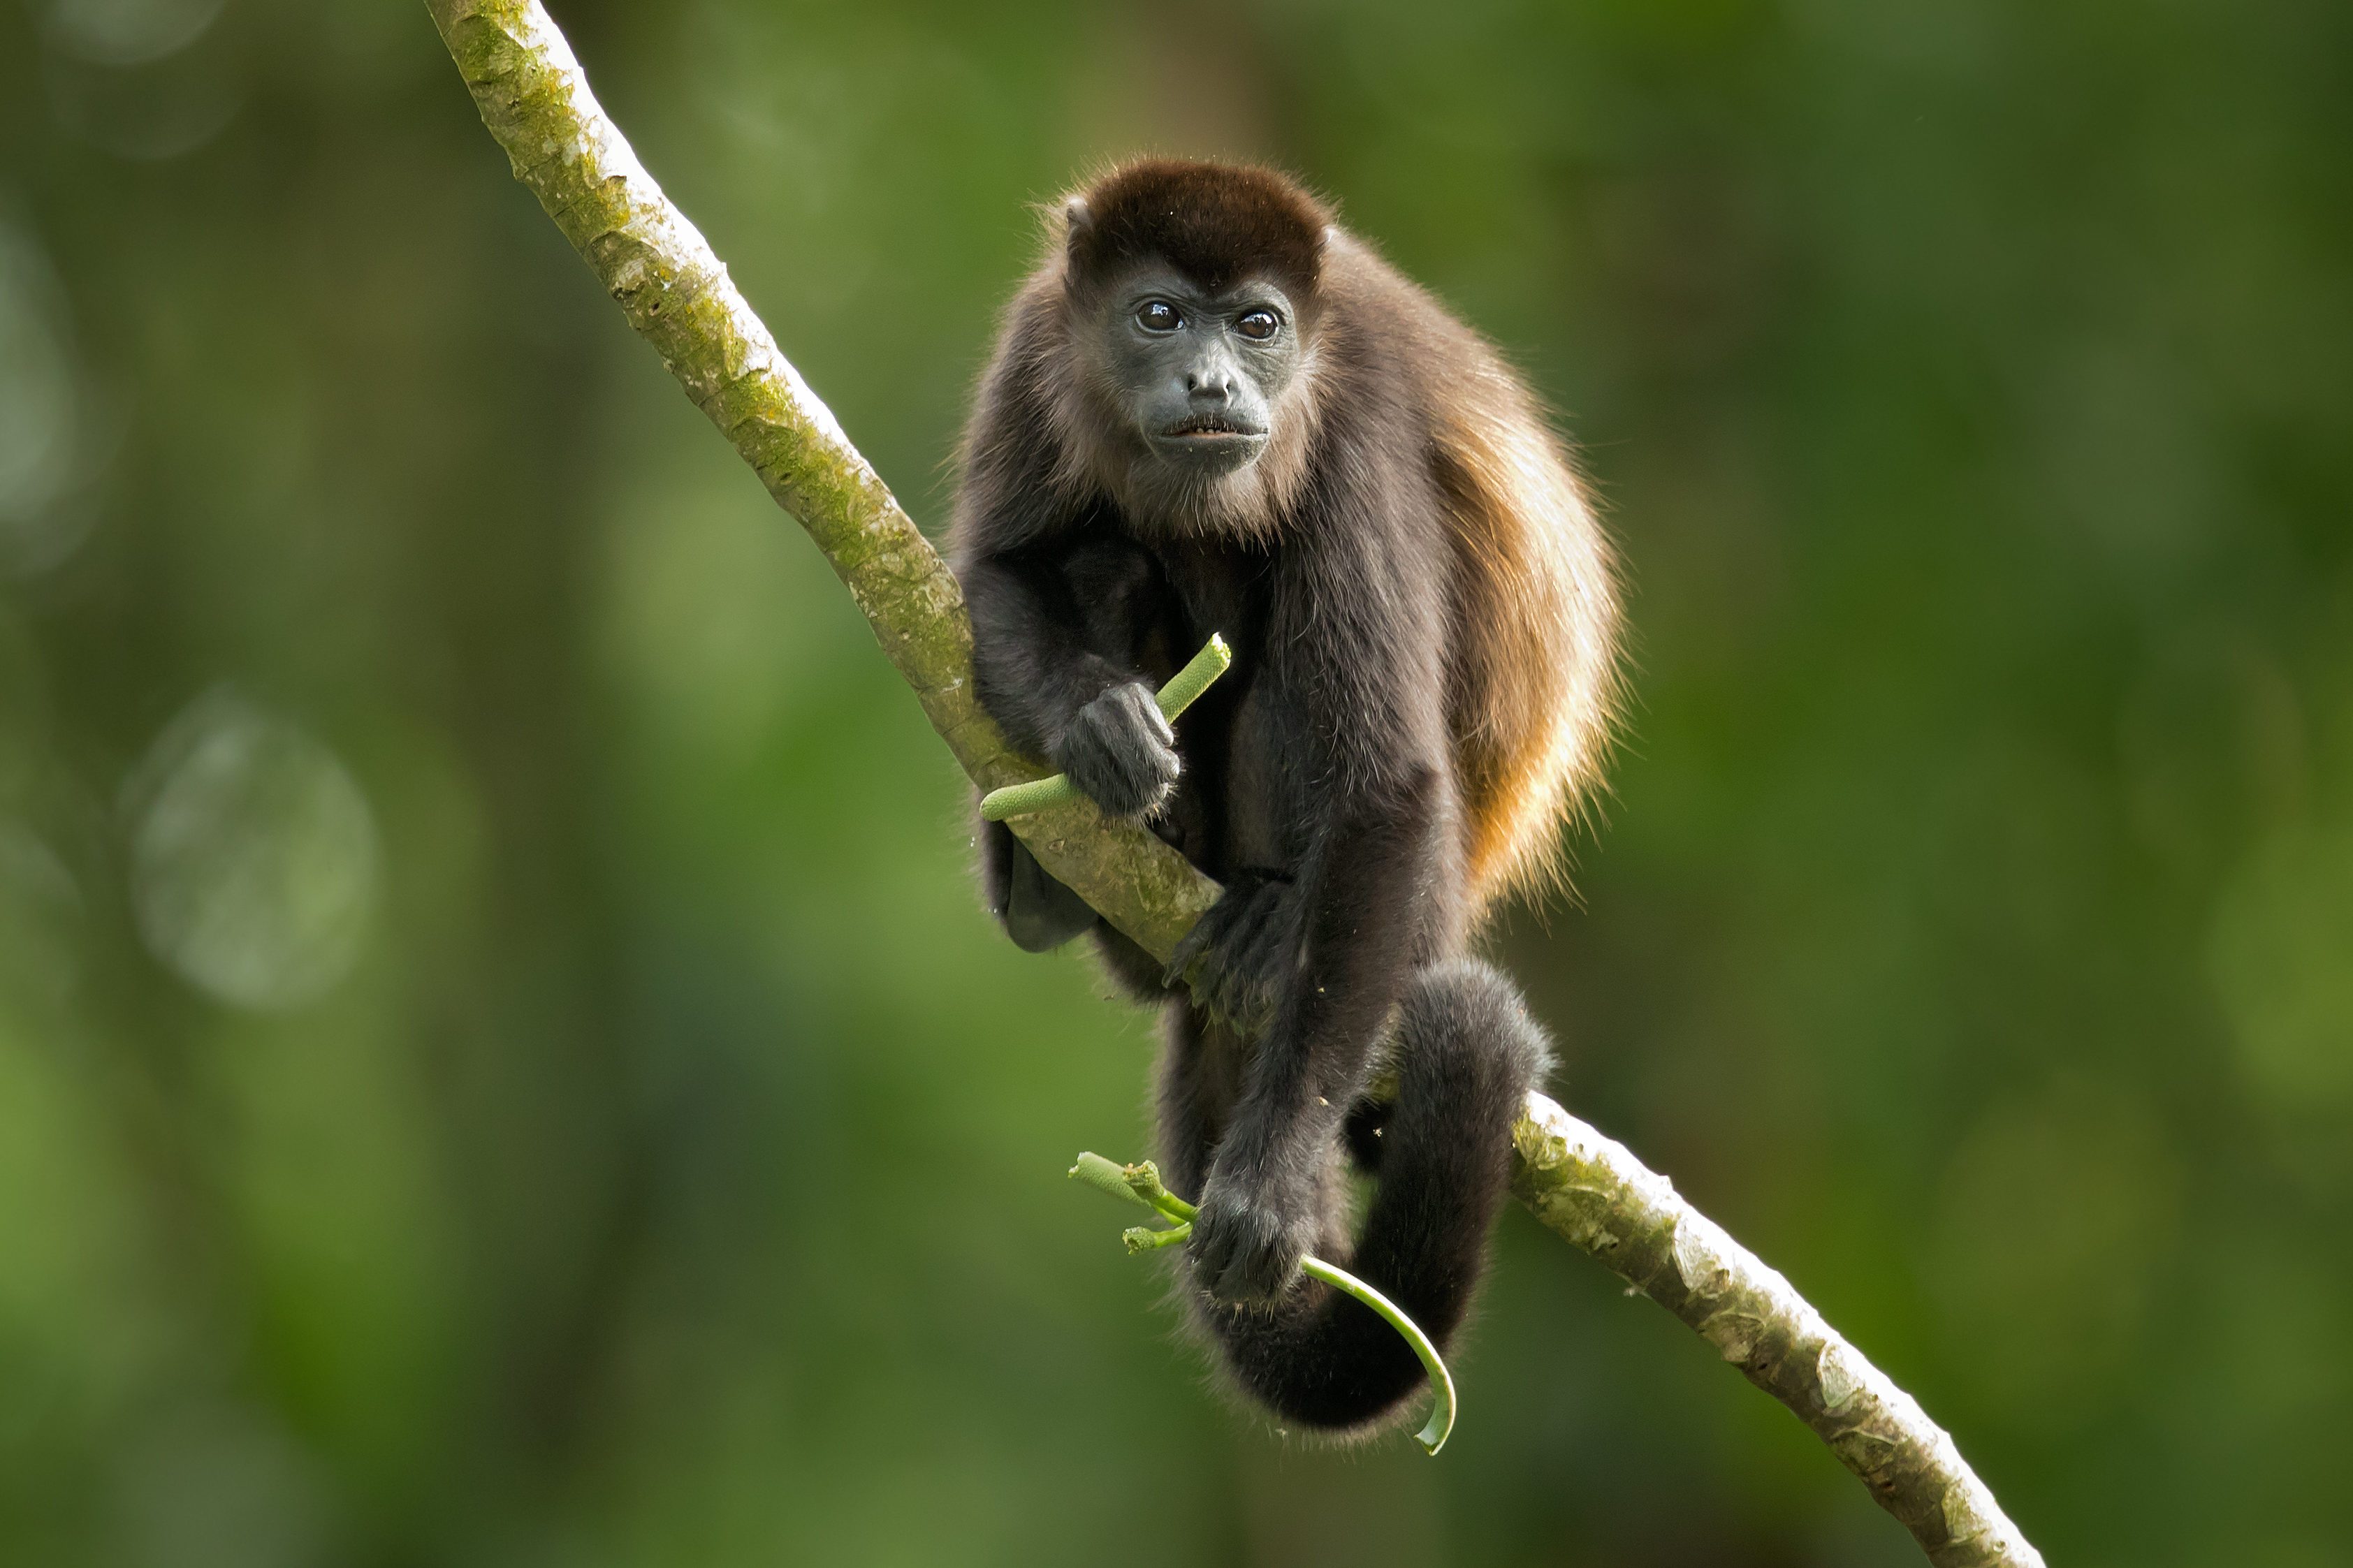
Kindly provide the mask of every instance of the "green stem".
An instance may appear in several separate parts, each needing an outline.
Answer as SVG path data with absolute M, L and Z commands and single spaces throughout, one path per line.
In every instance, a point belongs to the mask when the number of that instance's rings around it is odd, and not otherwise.
M 1221 635 L 1213 633 L 1206 645 L 1155 697 L 1163 716 L 1172 722 L 1230 667 L 1233 654 Z
M 1355 1298 L 1383 1319 L 1404 1338 L 1425 1367 L 1435 1397 L 1430 1417 L 1415 1437 L 1430 1456 L 1435 1456 L 1444 1445 L 1455 1422 L 1457 1401 L 1453 1381 L 1434 1343 L 1403 1310 L 1365 1281 L 1311 1255 L 1301 1259 L 1303 1273 Z
M 1232 654 L 1221 636 L 1213 634 L 1206 647 L 1155 694 L 1155 703 L 1166 719 L 1172 722 L 1230 666 Z M 1012 816 L 1033 814 L 1074 800 L 1079 793 L 1064 773 L 989 791 L 981 803 L 981 815 L 987 821 L 1001 821 Z
M 1093 1152 L 1082 1152 L 1067 1174 L 1114 1198 L 1150 1208 L 1151 1203 L 1132 1186 L 1127 1178 L 1127 1168 Z
M 1155 1250 L 1187 1240 L 1191 1227 L 1186 1223 L 1169 1228 L 1156 1230 L 1142 1226 L 1130 1227 L 1122 1232 L 1122 1238 L 1129 1252 L 1135 1253 Z
M 1356 1299 L 1388 1323 L 1408 1343 L 1425 1367 L 1434 1395 L 1433 1409 L 1416 1438 L 1432 1457 L 1441 1449 L 1454 1425 L 1458 1404 L 1453 1381 L 1436 1346 L 1410 1318 L 1377 1289 L 1345 1270 L 1311 1255 L 1302 1258 L 1303 1273 Z M 1166 1190 L 1153 1162 L 1124 1166 L 1096 1153 L 1081 1153 L 1069 1174 L 1112 1197 L 1149 1207 L 1178 1223 L 1165 1231 L 1131 1226 L 1122 1237 L 1131 1253 L 1162 1248 L 1187 1239 L 1198 1208 Z

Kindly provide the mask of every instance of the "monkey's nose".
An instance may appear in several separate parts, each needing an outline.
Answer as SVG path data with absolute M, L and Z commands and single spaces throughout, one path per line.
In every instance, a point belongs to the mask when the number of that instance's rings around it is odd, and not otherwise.
M 1187 392 L 1193 402 L 1221 405 L 1231 403 L 1235 394 L 1232 377 L 1225 372 L 1187 372 L 1186 378 Z

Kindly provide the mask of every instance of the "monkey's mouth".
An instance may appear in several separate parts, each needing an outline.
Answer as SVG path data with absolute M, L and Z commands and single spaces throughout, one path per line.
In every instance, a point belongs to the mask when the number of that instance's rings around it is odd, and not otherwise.
M 1159 440 L 1166 448 L 1204 454 L 1216 453 L 1237 456 L 1254 449 L 1265 441 L 1267 431 L 1246 426 L 1227 416 L 1210 414 L 1191 416 L 1162 430 Z

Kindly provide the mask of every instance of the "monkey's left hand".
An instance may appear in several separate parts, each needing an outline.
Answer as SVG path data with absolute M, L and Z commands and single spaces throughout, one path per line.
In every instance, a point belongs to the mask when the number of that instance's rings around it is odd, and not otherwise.
M 1188 980 L 1197 1003 L 1248 1036 L 1262 1035 L 1272 1022 L 1300 958 L 1301 905 L 1293 879 L 1277 872 L 1245 869 L 1231 874 L 1220 897 L 1177 944 L 1166 970 L 1168 983 Z
M 1218 1300 L 1232 1303 L 1269 1301 L 1280 1296 L 1299 1277 L 1302 1258 L 1317 1246 L 1322 1216 L 1321 1174 L 1304 1162 L 1295 1170 L 1280 1159 L 1249 1163 L 1219 1158 L 1211 1169 L 1193 1226 L 1189 1249 L 1197 1280 Z

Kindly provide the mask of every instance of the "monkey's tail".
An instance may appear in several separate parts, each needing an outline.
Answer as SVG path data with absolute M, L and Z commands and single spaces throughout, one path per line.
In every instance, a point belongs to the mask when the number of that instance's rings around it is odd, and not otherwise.
M 1456 960 L 1419 971 L 1400 1004 L 1397 1035 L 1398 1095 L 1386 1118 L 1362 1113 L 1351 1121 L 1350 1142 L 1377 1183 L 1353 1258 L 1324 1257 L 1347 1268 L 1395 1301 L 1443 1350 L 1468 1312 L 1483 1266 L 1488 1230 L 1509 1186 L 1512 1129 L 1524 1099 L 1549 1067 L 1549 1044 L 1509 980 L 1485 963 Z M 1271 1308 L 1226 1306 L 1192 1292 L 1240 1387 L 1284 1420 L 1339 1434 L 1375 1426 L 1399 1409 L 1425 1381 L 1420 1363 L 1400 1336 L 1366 1307 L 1317 1281 L 1302 1280 Z

